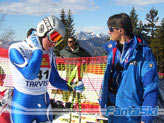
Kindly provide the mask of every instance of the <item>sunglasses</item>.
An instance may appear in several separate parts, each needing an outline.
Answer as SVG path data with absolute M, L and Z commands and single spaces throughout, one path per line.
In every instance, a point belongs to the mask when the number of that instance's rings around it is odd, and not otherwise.
M 76 41 L 67 41 L 68 43 L 72 43 Z
M 56 31 L 52 31 L 54 32 L 50 33 L 48 37 L 50 42 L 55 43 L 56 43 L 56 45 L 62 42 L 63 40 L 62 36 L 57 32 Z
M 120 28 L 113 27 L 109 27 L 109 31 L 112 32 L 115 30 L 113 29 L 118 29 Z

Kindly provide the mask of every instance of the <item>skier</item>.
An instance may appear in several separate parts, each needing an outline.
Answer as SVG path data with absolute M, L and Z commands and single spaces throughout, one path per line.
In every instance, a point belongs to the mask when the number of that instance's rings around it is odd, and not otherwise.
M 50 113 L 51 107 L 49 99 L 49 96 L 47 92 L 47 87 L 49 82 L 55 87 L 64 90 L 70 90 L 68 91 L 78 90 L 78 92 L 82 92 L 84 88 L 83 82 L 81 82 L 74 87 L 67 86 L 67 81 L 64 80 L 59 76 L 55 62 L 55 56 L 52 48 L 58 44 L 62 41 L 65 35 L 65 28 L 62 22 L 58 18 L 53 15 L 50 16 L 46 17 L 37 24 L 37 29 L 30 29 L 27 34 L 27 37 L 25 41 L 16 43 L 11 45 L 9 49 L 9 57 L 11 65 L 11 69 L 13 77 L 14 85 L 14 90 L 11 109 L 12 113 L 12 121 L 15 123 L 30 123 L 43 122 L 45 123 L 52 122 L 52 114 Z

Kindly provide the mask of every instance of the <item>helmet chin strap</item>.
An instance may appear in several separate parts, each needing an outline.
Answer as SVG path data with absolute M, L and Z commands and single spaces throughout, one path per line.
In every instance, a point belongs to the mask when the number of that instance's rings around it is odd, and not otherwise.
M 44 37 L 38 37 L 43 50 L 45 50 L 42 43 L 42 38 Z

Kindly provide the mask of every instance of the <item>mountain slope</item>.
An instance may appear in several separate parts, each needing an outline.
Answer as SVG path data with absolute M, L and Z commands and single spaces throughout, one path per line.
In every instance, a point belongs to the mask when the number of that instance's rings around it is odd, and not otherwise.
M 76 34 L 76 38 L 81 47 L 85 49 L 93 56 L 101 56 L 106 55 L 103 47 L 104 43 L 108 41 L 107 40 L 109 36 L 102 33 L 98 35 L 93 33 L 94 32 L 80 32 Z

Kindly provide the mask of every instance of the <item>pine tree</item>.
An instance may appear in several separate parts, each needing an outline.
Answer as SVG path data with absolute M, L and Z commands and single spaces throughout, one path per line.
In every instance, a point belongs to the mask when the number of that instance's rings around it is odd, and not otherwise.
M 73 21 L 73 16 L 71 10 L 68 11 L 67 21 L 67 25 L 68 37 L 74 36 L 75 34 L 74 24 Z
M 157 23 L 159 18 L 158 15 L 158 10 L 157 10 L 153 8 L 149 11 L 150 12 L 146 14 L 146 18 L 145 18 L 148 22 L 149 23 L 144 25 L 148 33 L 149 36 L 150 34 L 150 38 L 151 40 L 154 39 L 154 33 L 157 27 L 156 24 Z
M 64 9 L 61 10 L 60 18 L 64 25 L 66 26 L 66 15 Z
M 65 47 L 67 43 L 67 39 L 68 35 L 67 37 L 68 33 L 67 27 L 68 29 L 67 25 L 68 27 L 67 21 L 67 17 L 65 12 L 63 8 L 61 11 L 61 15 L 60 16 L 61 20 L 65 26 L 66 30 L 65 36 L 64 39 L 63 43 L 64 41 L 64 45 Z
M 60 53 L 59 53 L 63 48 L 67 46 L 67 41 L 66 36 L 65 36 L 63 41 L 58 45 L 54 48 L 54 51 L 57 56 L 60 56 Z M 66 27 L 67 26 L 67 22 L 66 15 L 64 9 L 62 9 L 60 15 L 60 19 L 65 26 Z M 67 35 L 67 31 L 66 29 L 66 34 L 64 35 Z
M 136 12 L 135 8 L 133 7 L 131 11 L 130 10 L 130 15 L 128 16 L 132 19 L 131 20 L 133 27 L 133 32 L 135 35 L 139 35 L 140 36 L 146 41 L 148 40 L 148 37 L 145 31 L 144 25 L 143 24 L 141 20 L 139 22 L 138 15 Z
M 138 22 L 138 28 L 137 26 L 136 34 L 141 36 L 145 41 L 149 41 L 149 37 L 146 32 L 146 30 L 141 20 Z
M 151 43 L 151 45 L 150 45 L 156 58 L 158 66 L 158 68 L 160 72 L 164 72 L 164 39 L 163 41 L 164 37 L 164 17 L 161 22 L 160 26 L 158 26 L 154 34 L 154 38 Z
M 136 14 L 136 11 L 134 7 L 133 7 L 131 11 L 130 10 L 130 15 L 128 16 L 132 19 L 131 20 L 133 27 L 133 33 L 136 34 L 138 33 L 138 22 L 139 22 L 138 18 L 138 14 Z
M 74 22 L 73 17 L 71 10 L 69 10 L 67 16 L 66 14 L 64 10 L 65 9 L 62 9 L 60 15 L 60 20 L 62 21 L 65 26 L 66 30 L 65 36 L 63 42 L 61 43 L 57 46 L 56 45 L 55 52 L 57 56 L 60 56 L 59 51 L 60 53 L 60 49 L 61 50 L 67 46 L 67 42 L 68 38 L 75 35 L 74 23 L 73 20 Z

